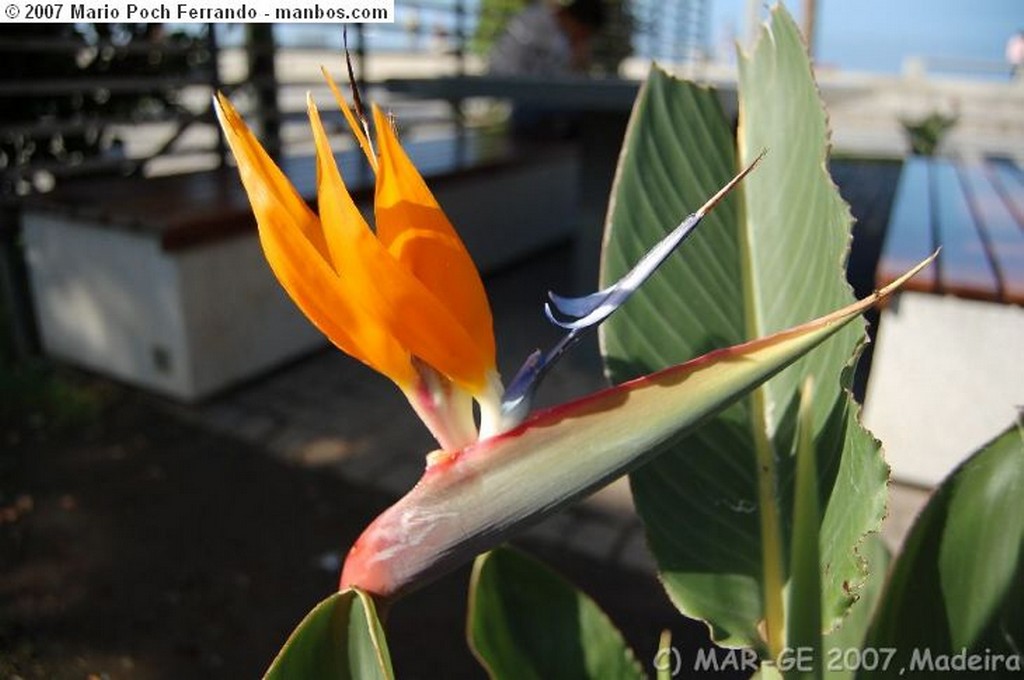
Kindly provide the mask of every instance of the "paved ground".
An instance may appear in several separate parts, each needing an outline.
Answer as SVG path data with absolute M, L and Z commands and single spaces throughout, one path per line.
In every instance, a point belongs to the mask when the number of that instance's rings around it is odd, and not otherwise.
M 393 503 L 396 497 L 329 473 L 280 460 L 259 447 L 181 420 L 158 397 L 64 370 L 64 384 L 99 407 L 78 411 L 72 425 L 49 409 L 34 409 L 14 423 L 0 418 L 0 678 L 35 680 L 225 678 L 258 678 L 295 625 L 310 608 L 337 587 L 339 551 L 346 549 L 374 516 Z M 706 628 L 677 614 L 651 573 L 619 568 L 554 543 L 517 541 L 597 599 L 642 660 L 652 660 L 661 631 L 669 628 L 683 649 L 708 648 Z M 393 606 L 387 622 L 388 641 L 399 678 L 484 678 L 464 639 L 469 564 Z

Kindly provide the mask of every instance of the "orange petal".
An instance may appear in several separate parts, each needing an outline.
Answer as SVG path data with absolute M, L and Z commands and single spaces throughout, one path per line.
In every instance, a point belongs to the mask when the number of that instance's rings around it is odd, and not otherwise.
M 411 353 L 454 381 L 476 392 L 486 385 L 487 369 L 493 366 L 481 352 L 479 346 L 436 296 L 389 254 L 369 229 L 345 188 L 315 106 L 310 99 L 309 113 L 317 149 L 318 173 L 318 195 L 321 219 L 335 266 L 349 296 L 359 302 L 370 315 Z
M 266 152 L 228 99 L 218 91 L 215 102 L 222 128 L 238 164 L 239 173 L 248 193 L 255 212 L 259 216 L 256 206 L 257 202 L 266 208 L 273 208 L 286 214 L 288 219 L 313 246 L 323 259 L 328 257 L 328 250 L 318 221 L 306 202 L 297 192 L 284 174 Z M 259 187 L 259 194 L 254 196 L 251 188 Z
M 226 98 L 218 96 L 217 109 L 228 142 L 237 160 L 241 177 L 256 216 L 261 244 L 271 269 L 290 296 L 315 326 L 340 348 L 404 386 L 413 384 L 417 378 L 408 353 L 402 345 L 364 309 L 343 287 L 329 260 L 328 249 L 317 219 L 255 138 Z
M 401 146 L 393 129 L 378 107 L 374 106 L 373 111 L 376 134 L 380 153 L 375 201 L 377 236 L 393 257 L 426 286 L 447 307 L 451 314 L 477 343 L 492 369 L 495 364 L 495 343 L 493 333 L 493 320 L 484 288 L 478 272 L 464 245 L 419 173 Z
M 323 237 L 326 242 L 332 263 L 343 281 L 349 281 L 352 268 L 362 267 L 361 250 L 371 247 L 380 248 L 362 213 L 355 204 L 342 180 L 317 108 L 311 95 L 307 92 L 307 110 L 313 133 L 316 150 L 318 206 L 322 224 L 331 226 L 323 229 Z M 325 217 L 328 212 L 332 219 Z
M 377 167 L 377 159 L 373 151 L 372 146 L 362 126 L 357 120 L 330 74 L 325 67 L 321 67 L 322 73 L 326 80 L 332 92 L 338 106 L 341 110 L 353 134 L 372 168 L 376 171 Z

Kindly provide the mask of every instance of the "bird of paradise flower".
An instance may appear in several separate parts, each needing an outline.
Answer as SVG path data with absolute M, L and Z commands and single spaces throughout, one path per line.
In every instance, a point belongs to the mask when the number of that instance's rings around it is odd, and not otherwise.
M 392 121 L 375 105 L 372 109 L 374 139 L 355 87 L 356 113 L 349 108 L 331 76 L 323 73 L 352 132 L 376 176 L 374 204 L 375 230 L 370 228 L 344 184 L 315 103 L 306 96 L 316 150 L 318 217 L 272 160 L 226 97 L 218 94 L 215 106 L 257 219 L 260 240 L 268 262 L 283 287 L 311 321 L 338 347 L 394 381 L 444 451 L 454 451 L 513 428 L 528 414 L 534 391 L 545 373 L 586 328 L 593 327 L 617 309 L 697 225 L 702 217 L 756 164 L 760 157 L 653 249 L 616 285 L 576 299 L 552 294 L 546 310 L 551 321 L 568 329 L 564 339 L 546 353 L 536 352 L 524 364 L 506 391 L 497 370 L 493 318 L 481 278 L 460 238 L 398 140 Z M 474 418 L 474 400 L 481 411 L 479 429 Z
M 866 309 L 892 293 L 933 259 L 929 258 L 875 295 L 797 327 L 710 354 L 539 414 L 529 415 L 533 394 L 547 371 L 582 334 L 614 313 L 693 232 L 704 216 L 758 164 L 764 152 L 649 250 L 626 275 L 608 287 L 580 297 L 549 296 L 544 312 L 567 333 L 552 349 L 532 353 L 505 389 L 497 371 L 492 315 L 480 276 L 461 240 L 399 142 L 391 121 L 377 106 L 372 107 L 372 128 L 353 83 L 354 113 L 327 72 L 323 72 L 353 134 L 376 175 L 374 203 L 375 230 L 368 225 L 347 190 L 334 158 L 316 105 L 306 98 L 316 148 L 318 216 L 312 211 L 257 140 L 227 98 L 218 95 L 214 104 L 257 219 L 260 241 L 272 271 L 301 310 L 336 346 L 393 380 L 442 447 L 428 456 L 424 476 L 412 491 L 376 519 L 352 546 L 341 575 L 340 586 L 357 588 L 384 599 L 399 596 L 605 484 L 657 453 L 659 446 L 735 400 L 825 340 Z M 474 417 L 474 400 L 480 407 L 480 423 Z

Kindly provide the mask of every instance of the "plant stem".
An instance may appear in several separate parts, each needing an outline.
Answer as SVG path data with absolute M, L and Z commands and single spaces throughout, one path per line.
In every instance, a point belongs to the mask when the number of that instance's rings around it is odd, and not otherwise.
M 782 548 L 782 534 L 777 501 L 776 472 L 774 447 L 766 432 L 765 411 L 765 397 L 763 387 L 751 392 L 752 419 L 755 441 L 762 554 L 764 608 L 765 612 L 765 636 L 771 659 L 778 659 L 782 652 L 784 645 L 785 617 L 783 601 L 783 591 L 785 583 Z
M 757 479 L 762 558 L 762 583 L 765 620 L 764 635 L 771 661 L 778 659 L 784 649 L 785 621 L 783 590 L 785 582 L 782 531 L 778 505 L 775 458 L 773 443 L 768 433 L 767 396 L 763 386 L 750 393 L 751 424 L 754 440 Z M 744 313 L 747 338 L 757 338 L 766 334 L 760 313 L 761 300 L 754 279 L 755 233 L 748 215 L 746 187 L 742 195 L 740 230 L 741 273 L 744 291 Z M 745 135 L 739 134 L 739 160 L 752 156 L 745 146 Z

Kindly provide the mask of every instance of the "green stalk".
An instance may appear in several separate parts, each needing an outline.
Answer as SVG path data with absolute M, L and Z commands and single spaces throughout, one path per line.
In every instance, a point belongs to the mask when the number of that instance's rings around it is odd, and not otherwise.
M 751 418 L 754 435 L 763 572 L 764 636 L 771 659 L 778 659 L 784 648 L 785 614 L 783 599 L 783 589 L 785 581 L 781 525 L 777 500 L 777 479 L 773 444 L 767 433 L 766 398 L 763 386 L 751 391 Z M 746 192 L 744 191 L 740 210 L 742 210 L 740 246 L 744 295 L 744 314 L 748 339 L 763 336 L 763 325 L 758 313 L 757 289 L 754 280 L 753 243 L 755 236 L 747 217 Z M 744 137 L 740 135 L 739 154 L 742 159 L 750 154 L 743 142 Z
M 789 583 L 787 610 L 786 646 L 792 649 L 811 650 L 811 668 L 798 664 L 783 669 L 785 679 L 821 680 L 826 662 L 822 654 L 822 600 L 820 547 L 821 519 L 818 492 L 818 477 L 813 422 L 813 405 L 814 377 L 807 375 L 801 388 L 796 441 L 796 470 L 792 541 L 790 546 Z
M 765 613 L 765 636 L 771 659 L 778 659 L 784 648 L 785 615 L 783 596 L 785 581 L 781 525 L 777 500 L 776 473 L 774 447 L 766 432 L 765 419 L 764 389 L 758 388 L 751 393 L 752 405 L 752 417 L 755 435 L 760 526 L 762 539 L 763 593 Z

